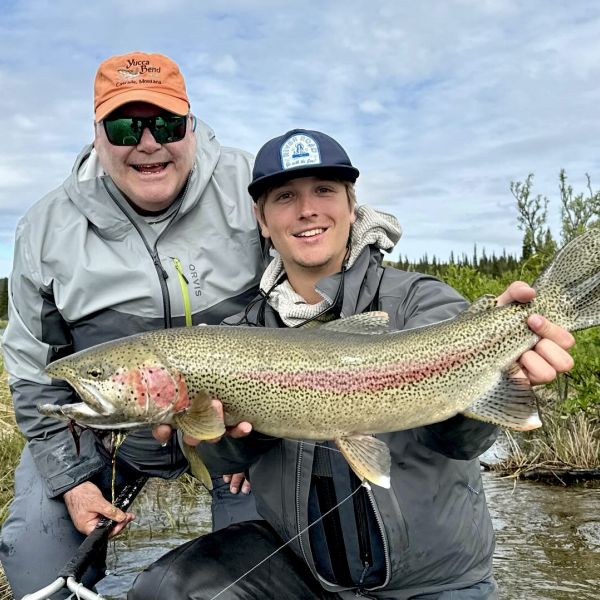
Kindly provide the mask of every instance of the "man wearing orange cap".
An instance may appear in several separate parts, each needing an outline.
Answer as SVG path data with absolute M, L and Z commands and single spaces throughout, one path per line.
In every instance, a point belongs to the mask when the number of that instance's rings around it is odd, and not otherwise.
M 99 66 L 95 82 L 95 143 L 83 149 L 65 183 L 33 206 L 18 224 L 13 269 L 10 281 L 10 321 L 2 342 L 18 423 L 27 440 L 15 478 L 15 498 L 1 533 L 0 556 L 14 594 L 17 599 L 48 584 L 103 515 L 119 522 L 114 533 L 120 531 L 134 516 L 114 508 L 110 502 L 111 459 L 101 440 L 90 429 L 82 432 L 77 442 L 65 424 L 39 414 L 35 407 L 42 402 L 71 403 L 73 391 L 61 382 L 49 379 L 44 367 L 54 359 L 105 341 L 151 329 L 218 322 L 240 309 L 255 292 L 265 259 L 247 189 L 252 169 L 251 155 L 236 149 L 221 147 L 211 129 L 192 115 L 183 77 L 175 63 L 164 55 L 137 52 L 109 58 Z M 171 478 L 185 471 L 187 464 L 174 438 L 162 446 L 145 429 L 129 435 L 117 454 L 117 485 L 143 474 Z M 83 581 L 89 587 L 102 576 L 102 564 L 87 572 Z

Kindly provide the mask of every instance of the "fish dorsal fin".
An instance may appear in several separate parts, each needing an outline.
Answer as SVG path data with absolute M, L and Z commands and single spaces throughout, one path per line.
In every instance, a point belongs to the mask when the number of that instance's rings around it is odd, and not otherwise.
M 380 440 L 372 436 L 363 434 L 357 434 L 336 439 L 335 442 L 352 469 L 362 481 L 367 480 L 386 489 L 390 489 L 390 478 L 391 458 L 388 446 Z
M 535 394 L 528 379 L 521 377 L 514 377 L 518 367 L 515 365 L 502 373 L 497 383 L 462 412 L 467 417 L 495 424 L 510 429 L 520 431 L 527 431 L 540 427 L 541 423 L 537 409 L 537 403 Z
M 459 314 L 457 318 L 472 316 L 472 315 L 488 311 L 497 307 L 497 297 L 492 294 L 486 294 L 473 301 L 473 302 L 466 310 Z
M 389 332 L 389 317 L 387 313 L 382 311 L 372 311 L 332 321 L 325 323 L 318 328 L 319 331 L 323 331 L 369 335 L 385 333 Z

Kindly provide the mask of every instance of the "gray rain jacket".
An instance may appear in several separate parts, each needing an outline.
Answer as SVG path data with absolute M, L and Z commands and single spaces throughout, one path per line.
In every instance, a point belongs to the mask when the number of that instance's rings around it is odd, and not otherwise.
M 198 121 L 196 160 L 188 182 L 168 223 L 154 225 L 133 211 L 112 180 L 104 174 L 91 145 L 81 152 L 67 181 L 32 207 L 18 224 L 9 295 L 9 322 L 2 345 L 18 423 L 28 442 L 29 448 L 52 498 L 93 476 L 106 465 L 94 434 L 85 430 L 77 450 L 72 435 L 63 422 L 40 415 L 35 407 L 41 403 L 66 403 L 76 401 L 69 385 L 49 379 L 43 369 L 50 361 L 101 342 L 152 329 L 188 324 L 217 323 L 242 307 L 255 294 L 264 263 L 260 237 L 246 188 L 251 176 L 252 156 L 238 149 L 221 147 L 208 125 Z M 137 455 L 144 455 L 145 473 L 171 478 L 187 467 L 178 448 L 162 448 L 146 431 L 130 435 L 118 455 L 135 463 L 136 453 L 128 453 L 137 443 Z
M 482 486 L 478 456 L 493 444 L 497 433 L 497 427 L 458 416 L 441 423 L 377 436 L 389 445 L 392 457 L 391 490 L 375 486 L 368 493 L 383 537 L 386 568 L 385 583 L 378 588 L 360 590 L 369 597 L 406 599 L 418 595 L 465 588 L 491 578 L 494 536 Z M 313 469 L 314 443 L 288 440 L 267 440 L 261 434 L 253 434 L 244 440 L 225 438 L 215 446 L 201 448 L 214 472 L 234 472 L 251 464 L 249 475 L 259 512 L 287 542 L 308 526 L 308 497 Z M 367 246 L 345 274 L 341 316 L 345 317 L 371 310 L 381 310 L 389 313 L 391 329 L 400 330 L 418 327 L 452 317 L 466 308 L 467 304 L 452 288 L 429 276 L 381 267 L 381 251 Z M 308 565 L 325 588 L 351 598 L 355 592 L 330 584 L 317 574 L 307 532 L 292 542 L 291 547 Z M 274 328 L 283 326 L 277 314 L 267 302 L 258 302 L 245 314 L 244 323 Z M 340 273 L 320 280 L 316 288 L 325 298 L 334 299 L 340 280 Z M 239 315 L 227 320 L 232 325 L 240 322 Z M 464 597 L 480 598 L 476 591 Z

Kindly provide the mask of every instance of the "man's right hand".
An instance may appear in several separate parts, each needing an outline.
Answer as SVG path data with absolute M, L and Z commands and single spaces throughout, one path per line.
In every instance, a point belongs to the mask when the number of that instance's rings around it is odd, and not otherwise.
M 84 482 L 64 493 L 63 497 L 70 516 L 77 530 L 85 535 L 89 535 L 94 529 L 102 517 L 106 517 L 118 522 L 111 531 L 110 537 L 114 537 L 124 529 L 127 524 L 135 518 L 134 513 L 123 512 L 105 499 L 100 490 L 96 485 L 88 481 Z

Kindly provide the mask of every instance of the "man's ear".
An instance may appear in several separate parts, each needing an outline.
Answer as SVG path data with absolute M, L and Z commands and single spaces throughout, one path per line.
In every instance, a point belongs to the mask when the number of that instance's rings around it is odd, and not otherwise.
M 355 203 L 351 210 L 350 220 L 350 224 L 353 225 L 355 222 L 357 217 L 356 216 L 356 205 Z
M 270 234 L 267 226 L 263 219 L 257 203 L 254 203 L 253 207 L 255 216 L 259 224 L 261 231 L 262 236 L 265 238 L 270 238 Z

